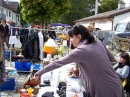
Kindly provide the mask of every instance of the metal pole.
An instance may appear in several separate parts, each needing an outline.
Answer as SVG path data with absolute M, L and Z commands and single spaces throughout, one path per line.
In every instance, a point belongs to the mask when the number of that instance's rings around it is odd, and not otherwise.
M 98 13 L 98 0 L 96 0 L 95 3 L 95 15 L 99 14 Z
M 13 46 L 12 41 L 12 29 L 14 28 L 11 28 L 11 37 L 10 35 L 11 40 L 10 51 L 10 63 L 9 67 L 13 67 L 12 64 L 11 60 L 12 56 L 12 44 Z
M 0 0 L 0 18 L 2 18 L 2 0 Z

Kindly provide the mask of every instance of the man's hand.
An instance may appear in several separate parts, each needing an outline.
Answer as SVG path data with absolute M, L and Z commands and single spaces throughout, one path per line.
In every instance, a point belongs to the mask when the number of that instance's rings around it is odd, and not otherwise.
M 35 76 L 31 79 L 38 80 L 40 79 L 40 76 Z

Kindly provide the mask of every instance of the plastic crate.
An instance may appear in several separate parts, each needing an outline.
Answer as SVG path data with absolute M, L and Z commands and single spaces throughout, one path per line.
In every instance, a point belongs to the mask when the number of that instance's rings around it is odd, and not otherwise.
M 31 67 L 31 64 L 33 63 L 29 62 L 22 62 L 16 61 L 15 63 L 15 67 L 17 71 L 30 71 Z
M 7 50 L 3 51 L 4 58 L 6 59 L 10 59 L 10 50 Z M 15 52 L 11 52 L 11 56 L 12 56 L 17 54 Z
M 34 70 L 40 70 L 40 65 L 38 64 L 34 64 L 33 69 Z
M 15 88 L 15 78 L 7 78 L 7 81 L 6 82 L 1 85 L 3 86 L 0 86 L 1 87 L 1 91 L 8 90 L 14 90 Z

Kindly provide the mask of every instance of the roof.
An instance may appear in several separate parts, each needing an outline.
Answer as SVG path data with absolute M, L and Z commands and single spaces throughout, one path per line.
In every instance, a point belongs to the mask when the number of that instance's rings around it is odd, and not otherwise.
M 9 2 L 7 5 L 6 1 L 2 0 L 2 6 L 6 8 L 15 12 L 19 13 L 18 7 L 19 9 L 19 3 L 17 2 Z
M 102 13 L 88 17 L 77 20 L 73 21 L 76 22 L 85 21 L 90 20 L 94 20 L 108 18 L 114 18 L 114 17 L 125 13 L 130 12 L 130 7 L 125 8 L 120 10 L 114 10 Z
M 9 2 L 9 5 L 13 8 L 15 12 L 19 12 L 19 8 L 18 10 L 19 6 L 19 3 L 17 2 Z
M 4 0 L 2 0 L 2 6 L 10 10 L 13 10 L 13 8 L 7 4 Z

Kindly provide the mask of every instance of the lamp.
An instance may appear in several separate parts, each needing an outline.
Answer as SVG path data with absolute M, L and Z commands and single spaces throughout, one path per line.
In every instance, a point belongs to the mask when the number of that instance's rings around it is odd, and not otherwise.
M 47 54 L 47 58 L 49 62 L 51 59 L 51 53 L 55 52 L 56 50 L 57 45 L 56 44 L 54 40 L 52 39 L 48 39 L 48 40 L 45 44 L 43 50 L 43 51 L 48 53 L 50 54 Z

